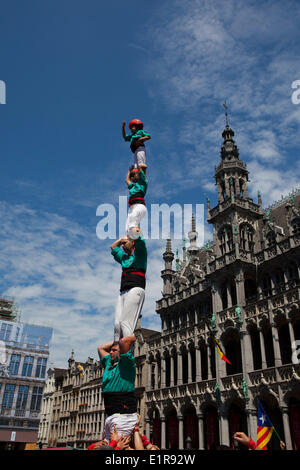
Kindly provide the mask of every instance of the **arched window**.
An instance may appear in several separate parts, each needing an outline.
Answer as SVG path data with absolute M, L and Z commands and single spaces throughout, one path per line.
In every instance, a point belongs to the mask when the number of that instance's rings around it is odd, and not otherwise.
M 267 235 L 266 237 L 267 241 L 267 247 L 269 248 L 275 246 L 276 242 L 276 235 L 274 231 L 270 231 Z
M 242 223 L 239 230 L 240 234 L 240 245 L 243 250 L 246 250 L 252 252 L 254 251 L 254 230 L 252 226 L 251 228 L 251 225 L 247 223 Z
M 221 228 L 218 233 L 218 235 L 220 247 L 221 254 L 223 255 L 227 252 L 231 251 L 233 248 L 233 241 L 232 228 L 231 226 L 227 224 L 227 225 L 221 227 Z
M 272 295 L 272 284 L 270 276 L 267 273 L 262 279 L 262 284 L 263 294 L 264 296 L 268 296 Z

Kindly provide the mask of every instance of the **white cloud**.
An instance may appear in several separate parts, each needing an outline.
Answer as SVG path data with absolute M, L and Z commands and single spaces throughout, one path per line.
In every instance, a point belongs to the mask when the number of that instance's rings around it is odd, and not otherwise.
M 58 367 L 64 367 L 73 348 L 76 358 L 81 361 L 86 360 L 88 356 L 97 358 L 97 345 L 112 339 L 114 310 L 119 291 L 121 270 L 119 265 L 114 261 L 110 253 L 111 240 L 97 240 L 95 233 L 64 217 L 51 213 L 40 213 L 23 205 L 12 205 L 0 202 L 0 220 L 5 221 L 0 239 L 0 271 L 2 275 L 1 290 L 3 296 L 13 297 L 22 312 L 21 321 L 50 326 L 55 329 L 51 346 L 51 361 Z M 166 244 L 166 240 L 147 240 L 148 255 L 146 298 L 142 313 L 142 327 L 160 330 L 160 317 L 155 313 L 156 301 L 161 298 L 163 284 L 160 273 L 164 266 L 162 256 Z
M 173 139 L 169 134 L 170 148 L 175 149 L 178 141 L 184 154 L 180 155 L 180 168 L 183 176 L 180 181 L 175 171 L 170 173 L 170 184 L 181 190 L 185 185 L 191 189 L 199 186 L 215 193 L 212 183 L 213 165 L 218 163 L 224 119 L 222 115 L 222 103 L 227 99 L 230 123 L 236 132 L 236 142 L 240 150 L 240 158 L 250 164 L 257 161 L 266 163 L 265 180 L 270 174 L 267 163 L 271 163 L 276 173 L 280 172 L 284 186 L 289 186 L 289 169 L 292 161 L 298 170 L 298 153 L 295 149 L 300 146 L 299 122 L 299 109 L 291 103 L 291 83 L 300 77 L 296 37 L 299 36 L 298 24 L 300 14 L 296 1 L 290 1 L 288 7 L 281 2 L 249 3 L 233 0 L 226 2 L 226 9 L 220 0 L 210 2 L 203 0 L 194 0 L 192 9 L 189 1 L 174 1 L 172 9 L 163 4 L 148 30 L 148 39 L 154 48 L 153 59 L 148 61 L 144 77 L 151 87 L 155 87 L 154 99 L 162 99 L 177 118 L 173 131 Z M 168 159 L 162 159 L 168 167 L 173 166 Z M 266 197 L 277 194 L 275 190 L 267 193 Z M 292 173 L 292 181 L 298 181 L 297 176 Z M 177 157 L 174 167 L 179 167 Z M 266 186 L 273 184 L 271 179 Z M 251 179 L 257 177 L 251 173 Z M 167 197 L 173 194 L 168 192 Z

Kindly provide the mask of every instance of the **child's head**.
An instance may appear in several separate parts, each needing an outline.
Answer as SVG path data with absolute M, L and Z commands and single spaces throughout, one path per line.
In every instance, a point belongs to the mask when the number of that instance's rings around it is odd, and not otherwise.
M 136 133 L 139 130 L 143 129 L 143 122 L 141 120 L 137 119 L 133 119 L 129 124 L 129 129 L 131 130 L 132 134 Z
M 135 183 L 136 182 L 138 181 L 139 177 L 139 170 L 133 166 L 132 165 L 129 169 L 130 174 L 129 175 L 131 182 Z

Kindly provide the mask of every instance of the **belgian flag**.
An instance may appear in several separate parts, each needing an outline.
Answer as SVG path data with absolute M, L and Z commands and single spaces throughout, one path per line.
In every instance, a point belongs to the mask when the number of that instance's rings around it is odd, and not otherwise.
M 221 346 L 219 342 L 216 338 L 217 337 L 213 336 L 216 343 L 216 346 L 221 359 L 228 363 L 228 364 L 232 365 L 231 363 L 224 354 L 221 348 Z

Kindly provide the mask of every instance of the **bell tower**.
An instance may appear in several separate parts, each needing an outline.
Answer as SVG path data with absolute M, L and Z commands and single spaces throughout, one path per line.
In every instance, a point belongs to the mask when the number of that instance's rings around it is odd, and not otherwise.
M 208 222 L 214 225 L 214 242 L 217 252 L 217 257 L 225 254 L 231 252 L 235 258 L 239 257 L 239 249 L 249 252 L 253 252 L 255 243 L 259 241 L 254 239 L 258 228 L 257 221 L 263 217 L 261 198 L 258 196 L 258 204 L 254 203 L 248 194 L 248 182 L 249 182 L 247 166 L 239 157 L 239 150 L 234 139 L 235 134 L 228 122 L 227 106 L 225 105 L 226 124 L 222 134 L 223 141 L 220 152 L 221 160 L 219 164 L 215 167 L 215 178 L 218 194 L 218 203 L 214 208 L 210 208 L 210 203 L 208 203 Z

